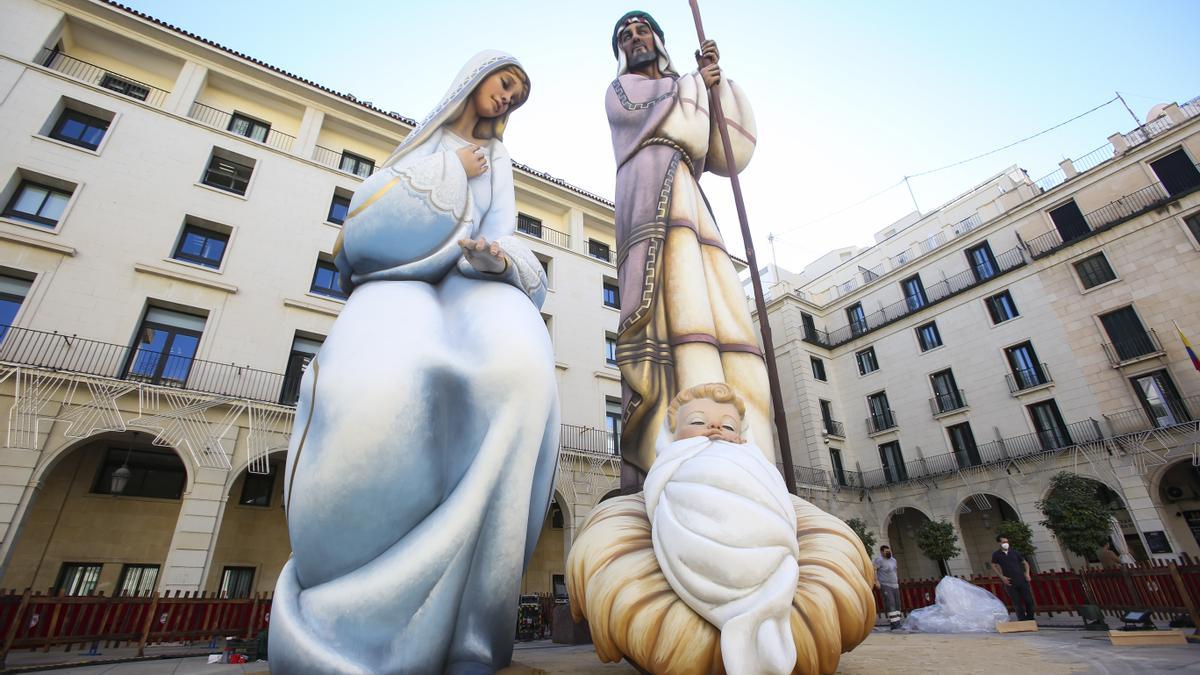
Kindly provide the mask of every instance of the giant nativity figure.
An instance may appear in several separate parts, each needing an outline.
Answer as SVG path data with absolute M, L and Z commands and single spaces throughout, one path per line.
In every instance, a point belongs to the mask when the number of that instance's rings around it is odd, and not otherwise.
M 293 554 L 278 579 L 271 620 L 272 673 L 491 673 L 511 662 L 520 578 L 547 512 L 556 464 L 559 418 L 552 346 L 538 309 L 546 293 L 546 277 L 536 257 L 513 236 L 516 218 L 511 162 L 501 141 L 509 115 L 529 97 L 530 82 L 520 64 L 508 54 L 486 50 L 467 62 L 435 109 L 356 192 L 334 256 L 348 299 L 317 357 L 305 372 L 285 472 L 285 506 Z

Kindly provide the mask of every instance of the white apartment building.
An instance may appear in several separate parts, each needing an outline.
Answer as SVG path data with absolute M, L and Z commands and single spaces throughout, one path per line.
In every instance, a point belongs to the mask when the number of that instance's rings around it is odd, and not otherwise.
M 412 128 L 415 123 L 105 0 L 7 0 L 0 25 L 0 410 L 4 411 L 0 471 L 0 588 L 52 588 L 67 592 L 221 591 L 236 596 L 271 590 L 289 551 L 278 476 L 292 423 L 299 376 L 344 305 L 330 255 L 354 189 Z M 620 391 L 614 351 L 618 317 L 612 203 L 534 169 L 519 165 L 515 171 L 520 230 L 546 266 L 552 289 L 542 310 L 556 349 L 562 413 L 562 456 L 554 505 L 523 586 L 526 592 L 566 592 L 560 581 L 572 532 L 595 503 L 620 482 L 615 440 Z
M 1035 181 L 1014 165 L 930 213 L 910 216 L 876 234 L 876 244 L 866 249 L 839 249 L 798 275 L 779 274 L 768 306 L 788 415 L 792 449 L 803 494 L 843 518 L 859 517 L 897 552 L 903 577 L 933 577 L 938 568 L 915 547 L 914 532 L 927 518 L 954 523 L 964 554 L 947 562 L 951 573 L 984 573 L 995 545 L 993 528 L 1002 519 L 1021 519 L 1033 528 L 1039 566 L 1054 569 L 1084 562 L 1062 549 L 1042 525 L 1036 503 L 1047 495 L 1049 477 L 1065 469 L 1094 479 L 1113 507 L 1115 540 L 1136 558 L 1200 555 L 1200 373 L 1193 368 L 1175 328 L 1200 341 L 1200 99 L 1156 107 L 1145 124 Z

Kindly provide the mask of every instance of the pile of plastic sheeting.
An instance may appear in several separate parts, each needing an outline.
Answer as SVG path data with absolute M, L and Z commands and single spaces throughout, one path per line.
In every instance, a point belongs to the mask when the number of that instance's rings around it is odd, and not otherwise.
M 996 596 L 984 589 L 955 577 L 947 576 L 940 581 L 935 590 L 936 604 L 911 611 L 902 628 L 909 631 L 939 633 L 996 632 L 995 623 L 1009 621 L 1009 615 L 1006 607 Z

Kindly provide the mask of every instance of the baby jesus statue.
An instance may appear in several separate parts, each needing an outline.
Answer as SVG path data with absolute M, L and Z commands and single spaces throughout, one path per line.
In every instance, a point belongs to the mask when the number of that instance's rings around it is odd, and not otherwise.
M 670 402 L 662 443 L 640 494 L 610 499 L 597 506 L 579 531 L 568 560 L 569 597 L 575 619 L 588 618 L 597 654 L 604 662 L 626 658 L 647 673 L 728 673 L 732 675 L 785 675 L 789 673 L 833 673 L 841 655 L 862 641 L 874 626 L 873 568 L 860 541 L 842 521 L 789 494 L 778 471 L 755 445 L 745 442 L 745 404 L 728 385 L 714 382 L 684 389 Z

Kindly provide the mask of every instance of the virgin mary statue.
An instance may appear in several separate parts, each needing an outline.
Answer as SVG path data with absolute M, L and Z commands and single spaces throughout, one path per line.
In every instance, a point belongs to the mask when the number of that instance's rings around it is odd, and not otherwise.
M 537 258 L 513 236 L 516 217 L 511 161 L 501 140 L 509 114 L 528 98 L 529 81 L 516 59 L 506 54 L 487 50 L 465 64 L 441 102 L 355 194 L 335 256 L 348 299 L 318 356 L 305 373 L 285 473 L 285 506 L 293 554 L 278 581 L 272 609 L 270 664 L 274 673 L 491 673 L 511 662 L 520 579 L 547 512 L 556 463 L 559 418 L 552 346 L 539 312 L 547 281 Z

